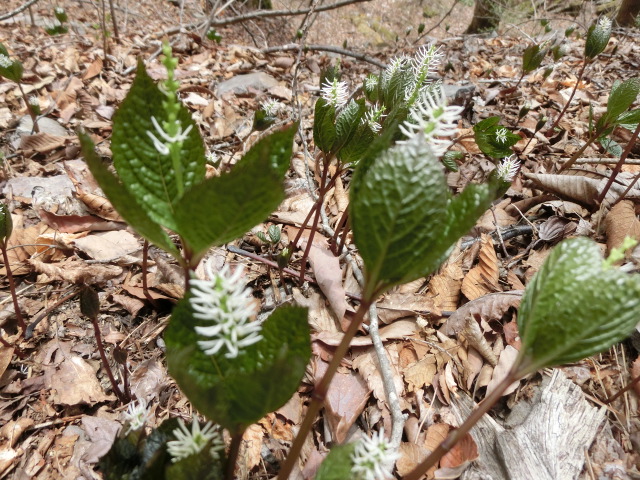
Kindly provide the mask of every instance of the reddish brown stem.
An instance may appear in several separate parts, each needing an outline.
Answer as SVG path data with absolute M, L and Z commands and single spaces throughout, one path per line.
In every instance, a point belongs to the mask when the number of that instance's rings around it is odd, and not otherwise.
M 18 301 L 14 280 L 11 269 L 7 252 L 6 244 L 3 240 L 0 245 L 2 252 L 3 259 L 5 266 L 7 279 L 9 284 L 10 291 L 18 324 L 22 331 L 21 335 L 25 336 L 26 325 L 22 315 Z
M 112 388 L 119 401 L 125 404 L 129 402 L 129 399 L 122 392 L 118 386 L 115 379 L 111 368 L 108 362 L 102 341 L 101 335 L 98 323 L 97 318 L 90 318 L 93 325 L 97 344 L 101 359 L 106 371 L 112 386 Z
M 243 432 L 239 432 L 241 433 L 234 434 L 231 440 L 230 449 L 228 455 L 227 454 L 225 480 L 234 480 L 234 475 L 236 462 L 239 454 L 242 442 Z
M 549 132 L 553 132 L 566 112 L 568 108 L 571 103 L 580 82 L 583 76 L 587 63 L 588 65 L 586 58 L 581 68 L 578 75 L 576 83 L 572 91 L 570 96 L 563 109 L 549 130 Z
M 145 240 L 143 246 L 142 271 L 142 277 L 143 293 L 146 299 L 155 307 L 157 306 L 155 301 L 151 295 L 149 291 L 147 278 L 148 270 L 148 252 L 149 244 L 147 240 Z
M 291 472 L 299 456 L 306 439 L 325 400 L 331 381 L 348 350 L 351 342 L 360 327 L 365 315 L 368 311 L 371 304 L 371 300 L 363 299 L 351 322 L 347 331 L 335 351 L 332 359 L 323 377 L 313 390 L 311 401 L 297 435 L 277 477 L 278 480 L 288 480 Z
M 505 390 L 515 381 L 521 377 L 517 367 L 514 367 L 490 395 L 485 398 L 464 422 L 460 427 L 452 431 L 443 442 L 441 442 L 431 454 L 426 459 L 407 475 L 402 480 L 418 480 L 431 468 L 437 464 L 444 454 L 451 450 L 456 444 L 460 440 L 471 430 L 484 414 L 490 410 L 498 401 L 502 396 Z
M 340 233 L 344 230 L 347 223 L 348 213 L 348 207 L 342 214 L 338 222 L 335 227 L 334 235 L 332 237 L 330 241 L 330 245 L 334 254 L 339 255 L 341 251 L 344 244 L 344 238 L 346 238 L 346 230 L 341 242 L 338 242 L 338 238 Z M 340 245 L 337 244 L 340 243 Z
M 636 127 L 636 128 L 627 144 L 608 181 L 598 198 L 598 204 L 601 204 L 604 200 L 609 190 L 615 179 L 621 170 L 624 164 L 626 159 L 630 153 L 632 148 L 636 141 L 640 133 L 640 122 Z M 620 199 L 624 198 L 624 197 L 629 190 L 628 188 Z

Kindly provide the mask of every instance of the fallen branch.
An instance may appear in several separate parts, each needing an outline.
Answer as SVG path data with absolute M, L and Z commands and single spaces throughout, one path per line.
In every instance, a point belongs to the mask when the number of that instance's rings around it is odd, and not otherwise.
M 362 61 L 372 64 L 382 69 L 385 69 L 387 65 L 369 56 L 334 46 L 328 45 L 305 45 L 301 46 L 297 44 L 288 44 L 284 45 L 265 48 L 260 51 L 263 53 L 271 53 L 283 51 L 288 51 L 300 49 L 314 51 L 323 51 L 335 53 L 355 58 Z
M 213 20 L 209 25 L 214 27 L 230 25 L 248 20 L 285 16 L 290 16 L 305 15 L 310 12 L 313 8 L 301 8 L 303 9 L 292 10 L 288 9 L 278 10 L 260 10 L 232 17 L 223 18 L 218 20 Z M 318 7 L 314 9 L 317 12 L 325 11 L 335 9 L 352 4 L 372 1 L 370 0 L 344 0 L 339 2 Z
M 20 13 L 39 1 L 40 0 L 29 0 L 24 4 L 16 9 L 8 13 L 4 14 L 0 16 L 0 21 L 10 18 Z

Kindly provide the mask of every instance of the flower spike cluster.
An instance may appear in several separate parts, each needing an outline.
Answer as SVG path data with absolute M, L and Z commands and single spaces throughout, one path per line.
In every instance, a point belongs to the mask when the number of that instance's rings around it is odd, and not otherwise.
M 0 53 L 0 67 L 7 68 L 11 67 L 11 66 L 13 63 L 13 61 L 6 55 Z
M 213 281 L 208 281 L 195 279 L 191 279 L 191 296 L 189 301 L 194 312 L 194 317 L 205 321 L 206 325 L 194 327 L 196 332 L 207 339 L 198 341 L 199 347 L 208 355 L 214 355 L 221 351 L 226 351 L 225 358 L 235 358 L 240 354 L 242 349 L 256 343 L 262 339 L 260 322 L 249 322 L 254 313 L 250 288 L 246 289 L 243 284 L 239 281 L 242 274 L 242 269 L 237 269 L 231 276 L 227 265 L 218 274 L 213 276 Z
M 173 430 L 173 435 L 177 439 L 167 442 L 167 450 L 172 458 L 173 463 L 200 452 L 211 442 L 211 456 L 215 459 L 219 459 L 219 452 L 224 450 L 224 442 L 218 429 L 209 421 L 202 430 L 198 421 L 194 416 L 192 422 L 191 431 L 186 427 L 182 419 L 178 419 L 179 428 Z
M 354 479 L 359 480 L 384 480 L 393 478 L 392 472 L 396 461 L 400 456 L 397 450 L 384 438 L 384 430 L 383 428 L 378 432 L 373 434 L 371 438 L 364 437 L 358 441 L 351 457 L 353 464 L 351 471 Z
M 129 424 L 129 428 L 125 434 L 139 430 L 145 425 L 149 418 L 150 412 L 147 404 L 144 399 L 140 399 L 136 402 L 131 402 L 128 407 L 126 412 L 124 412 L 124 421 Z
M 322 96 L 327 103 L 338 109 L 345 105 L 349 97 L 347 84 L 334 78 L 332 82 L 328 80 L 322 85 L 321 92 Z
M 500 179 L 505 182 L 509 183 L 513 181 L 518 172 L 520 168 L 520 162 L 515 154 L 508 157 L 503 158 L 501 162 L 497 168 L 497 174 Z
M 423 91 L 418 100 L 410 112 L 407 120 L 399 128 L 410 139 L 400 143 L 406 142 L 419 133 L 423 134 L 430 145 L 435 155 L 439 157 L 443 155 L 452 143 L 448 138 L 456 133 L 458 123 L 463 107 L 447 105 L 446 98 L 442 88 L 440 84 L 432 91 Z

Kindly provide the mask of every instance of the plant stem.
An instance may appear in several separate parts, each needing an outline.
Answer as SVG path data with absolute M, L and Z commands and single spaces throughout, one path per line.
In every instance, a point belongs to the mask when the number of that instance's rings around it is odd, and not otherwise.
M 147 240 L 145 240 L 143 246 L 142 271 L 142 281 L 143 293 L 146 299 L 150 302 L 153 307 L 157 307 L 157 305 L 150 293 L 149 290 L 147 278 L 148 270 L 148 254 L 149 244 Z
M 25 92 L 20 82 L 17 82 L 18 86 L 22 96 L 27 108 L 27 110 L 32 120 L 33 126 L 33 132 L 38 133 L 40 132 L 39 127 L 37 124 L 37 116 L 33 111 L 30 105 L 28 97 Z
M 119 41 L 119 30 L 118 30 L 116 18 L 114 4 L 113 5 L 113 0 L 109 0 L 110 12 L 112 20 L 112 24 L 114 33 L 114 36 L 117 41 Z
M 586 59 L 585 59 L 581 68 L 579 72 L 577 80 L 569 98 L 560 114 L 556 119 L 551 127 L 550 126 L 549 132 L 553 132 L 553 131 L 558 125 L 561 119 L 564 115 L 568 108 L 575 94 L 579 84 L 583 76 L 586 67 L 588 63 Z
M 559 171 L 561 172 L 569 168 L 575 164 L 577 160 L 582 154 L 586 149 L 588 147 L 598 138 L 597 131 L 591 136 L 590 136 L 582 147 L 572 155 L 568 161 L 561 166 Z
M 16 317 L 23 336 L 25 335 L 26 325 L 22 315 L 18 301 L 17 296 L 14 279 L 12 273 L 9 261 L 7 251 L 6 244 L 3 240 L 0 244 L 0 248 L 2 252 L 3 261 L 5 265 L 6 273 L 13 302 Z
M 97 318 L 93 317 L 92 316 L 91 321 L 93 325 L 97 344 L 101 359 L 106 371 L 112 386 L 113 390 L 120 402 L 124 404 L 128 403 L 129 399 L 127 399 L 118 386 L 114 377 L 107 358 L 102 342 L 101 335 L 98 323 Z
M 306 439 L 313 426 L 317 415 L 322 407 L 327 394 L 330 383 L 348 350 L 351 342 L 360 327 L 365 315 L 368 311 L 372 301 L 368 299 L 363 299 L 351 322 L 347 331 L 336 349 L 332 358 L 323 377 L 313 390 L 311 401 L 297 435 L 277 477 L 278 480 L 288 480 L 291 472 L 299 456 Z
M 226 463 L 225 480 L 232 480 L 236 477 L 234 477 L 235 468 L 240 449 L 242 443 L 243 431 L 232 436 L 229 452 L 227 458 Z
M 606 399 L 604 403 L 608 405 L 610 404 L 632 388 L 637 384 L 640 383 L 640 375 L 636 377 L 623 388 L 611 397 Z
M 491 394 L 484 399 L 464 422 L 460 427 L 450 432 L 446 439 L 438 445 L 434 451 L 421 463 L 407 475 L 402 480 L 418 480 L 431 468 L 436 465 L 443 455 L 453 448 L 475 425 L 485 413 L 489 411 L 498 401 L 502 396 L 504 392 L 511 384 L 522 376 L 517 366 L 512 369 Z
M 627 144 L 608 181 L 605 187 L 598 198 L 597 203 L 600 204 L 603 202 L 611 186 L 615 180 L 625 162 L 625 161 L 628 156 L 640 133 L 640 122 L 636 127 L 636 128 Z M 630 189 L 631 184 L 620 198 L 621 200 L 627 194 Z

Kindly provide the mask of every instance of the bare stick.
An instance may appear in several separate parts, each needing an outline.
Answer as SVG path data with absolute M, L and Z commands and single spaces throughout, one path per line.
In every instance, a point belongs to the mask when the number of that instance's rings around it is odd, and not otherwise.
M 398 395 L 396 391 L 391 365 L 379 334 L 377 308 L 374 302 L 369 309 L 369 332 L 378 361 L 380 374 L 382 379 L 384 389 L 392 419 L 391 443 L 395 448 L 399 448 L 402 438 L 404 425 L 406 418 L 403 414 L 400 404 Z
M 113 0 L 109 0 L 110 12 L 112 20 L 112 24 L 114 33 L 114 36 L 117 41 L 119 41 L 119 30 L 118 30 L 116 18 L 114 4 L 113 5 Z
M 310 12 L 313 8 L 305 8 L 294 10 L 260 10 L 232 17 L 223 18 L 215 20 L 210 19 L 210 21 L 204 23 L 200 22 L 189 24 L 182 27 L 175 27 L 158 32 L 144 38 L 157 38 L 173 34 L 179 33 L 183 28 L 188 30 L 195 28 L 200 28 L 204 25 L 206 27 L 205 32 L 210 27 L 219 27 L 256 19 L 285 16 L 290 16 L 305 15 Z M 372 0 L 345 0 L 331 4 L 317 7 L 314 11 L 319 12 L 335 9 L 352 4 L 368 2 Z
M 13 302 L 16 317 L 23 336 L 25 335 L 26 325 L 21 312 L 17 297 L 14 280 L 11 269 L 7 252 L 6 244 L 3 240 L 0 244 L 0 248 L 2 251 L 2 255 L 5 266 L 6 274 Z
M 18 14 L 27 9 L 31 6 L 38 2 L 40 0 L 29 0 L 24 4 L 16 9 L 12 11 L 2 15 L 0 15 L 0 21 L 10 18 Z
M 324 45 L 310 44 L 301 46 L 297 44 L 287 44 L 279 46 L 269 47 L 261 50 L 262 53 L 270 53 L 284 51 L 297 50 L 301 48 L 305 50 L 318 51 L 323 51 L 335 53 L 354 58 L 374 65 L 382 69 L 385 69 L 387 65 L 369 56 L 331 45 Z
M 108 361 L 104 348 L 102 341 L 99 325 L 96 317 L 91 317 L 90 319 L 93 325 L 97 344 L 101 359 L 104 366 L 109 379 L 113 390 L 116 396 L 123 404 L 128 403 L 129 399 L 124 395 L 118 386 Z

